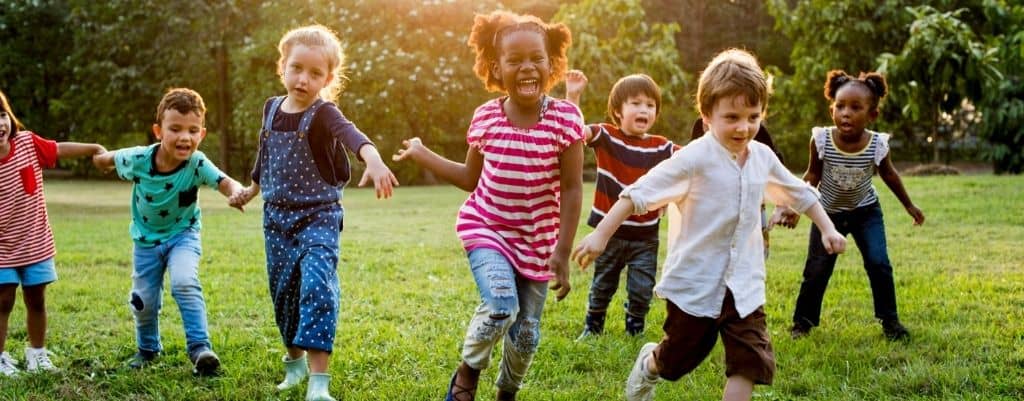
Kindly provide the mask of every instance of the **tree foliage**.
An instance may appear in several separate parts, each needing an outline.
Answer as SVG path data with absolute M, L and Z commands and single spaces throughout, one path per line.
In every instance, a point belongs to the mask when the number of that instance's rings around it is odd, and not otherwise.
M 991 22 L 990 27 L 994 32 L 989 39 L 990 45 L 998 47 L 998 57 L 1003 78 L 993 88 L 984 91 L 981 102 L 986 111 L 983 115 L 982 136 L 989 141 L 990 147 L 986 156 L 993 162 L 994 172 L 1019 174 L 1024 171 L 1024 28 L 1024 5 L 1019 4 L 1011 6 L 1001 1 L 986 2 L 986 14 Z
M 583 0 L 576 4 L 563 6 L 554 19 L 570 26 L 574 34 L 574 43 L 570 51 L 570 67 L 582 69 L 588 75 L 589 83 L 581 102 L 581 108 L 588 122 L 605 121 L 608 95 L 614 83 L 621 77 L 635 73 L 644 73 L 651 76 L 659 85 L 662 91 L 662 104 L 656 130 L 678 142 L 685 143 L 688 136 L 690 123 L 695 117 L 694 108 L 689 98 L 688 77 L 680 67 L 673 36 L 680 28 L 675 24 L 647 23 L 644 9 L 639 0 Z
M 950 146 L 953 140 L 951 124 L 943 121 L 943 115 L 948 115 L 964 107 L 965 102 L 972 103 L 981 100 L 983 88 L 992 86 L 1002 76 L 997 68 L 995 55 L 998 49 L 982 43 L 968 25 L 960 19 L 967 9 L 941 12 L 929 6 L 907 7 L 914 20 L 909 29 L 910 35 L 899 54 L 883 53 L 879 58 L 878 70 L 900 85 L 893 86 L 891 98 L 903 105 L 902 113 L 908 120 L 916 121 L 922 126 L 933 149 L 933 162 L 938 162 L 940 142 Z

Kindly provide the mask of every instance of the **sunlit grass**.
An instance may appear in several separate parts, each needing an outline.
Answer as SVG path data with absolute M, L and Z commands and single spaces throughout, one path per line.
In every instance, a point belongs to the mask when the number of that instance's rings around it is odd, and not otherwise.
M 911 196 L 927 215 L 927 224 L 916 228 L 882 182 L 875 182 L 882 196 L 901 316 L 914 337 L 909 343 L 886 342 L 872 316 L 870 290 L 855 247 L 841 257 L 825 300 L 822 326 L 800 342 L 788 339 L 788 328 L 806 250 L 807 219 L 794 231 L 773 231 L 766 311 L 779 365 L 774 386 L 756 387 L 755 400 L 1015 400 L 1024 398 L 1024 264 L 1024 177 L 971 177 L 904 178 Z M 135 346 L 132 316 L 126 304 L 131 278 L 131 244 L 127 234 L 129 185 L 118 182 L 47 181 L 50 217 L 57 239 L 59 281 L 48 289 L 50 324 L 48 344 L 62 373 L 54 376 L 28 375 L 15 380 L 0 378 L 0 400 L 302 400 L 302 391 L 277 394 L 272 387 L 282 377 L 281 346 L 274 324 L 266 283 L 259 203 L 251 205 L 243 215 L 227 207 L 219 193 L 202 190 L 204 252 L 201 269 L 214 346 L 223 359 L 225 375 L 210 380 L 191 377 L 179 316 L 172 297 L 165 295 L 161 326 L 167 353 L 157 365 L 140 372 L 123 367 Z M 454 231 L 454 216 L 466 193 L 447 187 L 400 187 L 394 199 L 378 202 L 367 189 L 346 189 L 346 215 L 339 272 L 343 289 L 341 319 L 331 368 L 333 393 L 345 400 L 440 400 L 458 358 L 466 323 L 477 301 L 476 291 Z M 646 333 L 637 339 L 623 334 L 621 309 L 611 309 L 606 335 L 581 343 L 574 342 L 585 312 L 590 273 L 573 272 L 573 292 L 566 301 L 547 303 L 540 349 L 519 400 L 620 400 L 626 375 L 641 344 L 659 339 L 665 308 L 659 304 L 652 311 Z M 719 400 L 724 379 L 721 347 L 717 347 L 705 363 L 678 382 L 659 384 L 656 400 Z M 11 317 L 7 348 L 20 360 L 26 339 L 23 306 L 18 305 Z M 478 393 L 483 401 L 493 397 L 496 368 L 486 370 Z M 625 297 L 620 290 L 612 304 L 621 305 Z M 591 230 L 581 224 L 580 237 Z

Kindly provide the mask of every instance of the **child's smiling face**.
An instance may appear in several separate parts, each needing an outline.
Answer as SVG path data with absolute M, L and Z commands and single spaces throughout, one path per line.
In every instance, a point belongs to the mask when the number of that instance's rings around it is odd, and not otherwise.
M 840 132 L 846 136 L 852 136 L 861 135 L 868 124 L 872 123 L 879 114 L 873 103 L 875 100 L 870 90 L 863 84 L 854 82 L 844 85 L 837 90 L 834 101 L 830 108 L 831 115 L 834 123 Z
M 184 114 L 173 108 L 168 108 L 164 113 L 161 123 L 153 125 L 153 133 L 160 142 L 159 153 L 178 162 L 187 161 L 197 149 L 206 134 L 206 130 L 203 126 L 203 118 L 196 112 L 188 112 Z
M 519 104 L 526 105 L 536 104 L 542 97 L 548 81 L 551 67 L 546 47 L 544 34 L 536 31 L 523 29 L 511 32 L 502 36 L 498 44 L 499 59 L 492 69 L 495 76 L 499 77 L 511 100 Z
M 12 125 L 12 120 L 9 114 L 4 110 L 0 109 L 0 143 L 4 143 L 8 141 L 11 135 L 13 130 Z
M 710 128 L 714 136 L 726 149 L 735 154 L 742 154 L 759 129 L 764 110 L 760 103 L 751 105 L 744 95 L 722 97 L 716 101 L 710 115 L 703 116 L 704 121 Z

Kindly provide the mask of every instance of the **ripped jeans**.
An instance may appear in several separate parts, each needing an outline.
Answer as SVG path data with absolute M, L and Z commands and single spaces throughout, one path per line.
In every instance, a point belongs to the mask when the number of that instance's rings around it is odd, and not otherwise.
M 470 322 L 464 341 L 462 353 L 463 361 L 472 368 L 482 370 L 489 366 L 493 349 L 500 339 L 504 338 L 503 353 L 496 385 L 499 389 L 511 392 L 518 391 L 538 346 L 540 338 L 540 320 L 547 293 L 547 283 L 527 279 L 516 274 L 515 269 L 504 255 L 493 249 L 479 248 L 469 252 L 468 257 L 471 269 L 481 297 L 481 302 Z
M 188 352 L 201 347 L 211 347 L 208 333 L 206 307 L 198 272 L 200 258 L 202 251 L 199 231 L 188 229 L 172 237 L 160 245 L 149 247 L 142 247 L 136 244 L 134 248 L 134 267 L 129 304 L 135 316 L 137 345 L 139 349 L 156 352 L 163 351 L 159 330 L 159 317 L 162 306 L 162 294 L 165 272 L 169 274 L 171 292 L 181 314 Z

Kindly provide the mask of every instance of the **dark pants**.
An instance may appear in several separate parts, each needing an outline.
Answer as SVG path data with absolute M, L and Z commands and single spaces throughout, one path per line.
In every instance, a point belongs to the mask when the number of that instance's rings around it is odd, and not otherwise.
M 892 267 L 888 258 L 883 216 L 879 203 L 875 203 L 849 211 L 829 214 L 831 220 L 842 235 L 851 234 L 863 257 L 864 268 L 868 275 L 872 291 L 875 317 L 882 320 L 898 319 Z M 825 291 L 835 266 L 837 255 L 827 253 L 821 241 L 821 233 L 816 225 L 812 225 L 809 239 L 808 254 L 803 275 L 803 280 L 797 300 L 793 318 L 794 323 L 816 326 L 820 324 L 821 307 Z
M 655 283 L 659 242 L 658 239 L 648 240 L 625 240 L 612 237 L 609 241 L 604 252 L 595 260 L 594 275 L 590 292 L 588 311 L 594 313 L 606 312 L 610 302 L 619 285 L 621 271 L 628 266 L 626 288 L 628 296 L 627 314 L 637 318 L 644 318 L 649 311 Z
M 735 301 L 731 291 L 727 291 L 719 318 L 698 317 L 687 314 L 670 301 L 667 301 L 667 316 L 663 326 L 664 336 L 653 352 L 655 362 L 661 378 L 672 381 L 677 380 L 694 369 L 709 355 L 717 341 L 717 337 L 721 337 L 725 354 L 725 377 L 739 375 L 759 384 L 771 385 L 776 368 L 774 353 L 766 326 L 766 317 L 762 305 L 747 316 L 741 318 L 735 308 Z

